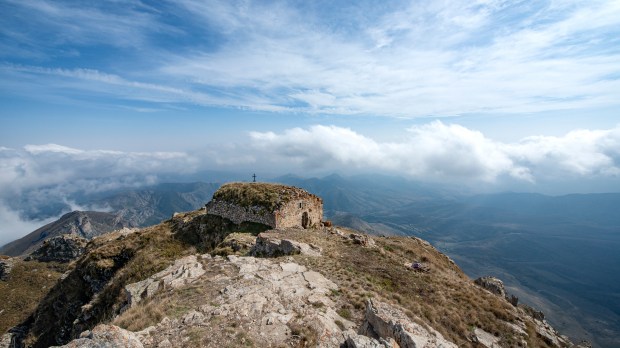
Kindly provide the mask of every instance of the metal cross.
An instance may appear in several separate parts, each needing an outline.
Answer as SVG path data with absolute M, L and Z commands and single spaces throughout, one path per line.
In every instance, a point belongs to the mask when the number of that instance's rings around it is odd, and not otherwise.
M 255 172 L 252 176 L 253 178 L 253 182 L 256 182 L 256 176 Z

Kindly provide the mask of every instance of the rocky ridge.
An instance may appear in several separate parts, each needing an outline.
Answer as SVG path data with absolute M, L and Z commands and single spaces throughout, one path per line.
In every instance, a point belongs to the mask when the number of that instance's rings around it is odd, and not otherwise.
M 103 234 L 127 227 L 133 227 L 124 220 L 118 214 L 90 211 L 74 211 L 64 215 L 59 219 L 44 226 L 19 239 L 5 245 L 0 248 L 0 253 L 12 256 L 29 255 L 41 246 L 44 241 L 57 236 L 66 235 L 75 235 L 88 240 Z
M 69 347 L 113 346 L 125 341 L 136 347 L 252 346 L 399 347 L 569 347 L 574 346 L 544 322 L 533 318 L 525 309 L 512 305 L 503 297 L 480 288 L 464 275 L 453 262 L 426 242 L 416 238 L 370 237 L 352 230 L 334 227 L 311 230 L 273 230 L 259 234 L 250 245 L 235 232 L 244 227 L 196 211 L 178 215 L 161 225 L 130 234 L 115 233 L 94 239 L 88 249 L 50 292 L 33 315 L 2 340 L 38 347 L 64 344 Z M 406 265 L 418 260 L 424 262 L 429 271 L 419 273 Z M 245 244 L 236 251 L 231 246 Z M 216 249 L 227 256 L 214 255 Z

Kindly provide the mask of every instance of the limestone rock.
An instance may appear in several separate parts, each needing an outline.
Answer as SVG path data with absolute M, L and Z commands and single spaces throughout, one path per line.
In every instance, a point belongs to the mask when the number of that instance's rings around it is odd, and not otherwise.
M 502 348 L 499 344 L 500 338 L 493 335 L 479 328 L 475 328 L 474 331 L 474 337 L 475 341 L 484 347 L 489 348 Z
M 391 346 L 383 343 L 373 338 L 367 336 L 356 334 L 351 334 L 346 340 L 344 344 L 344 348 L 391 348 Z
M 0 336 L 0 348 L 10 348 L 13 337 L 14 336 L 10 333 L 3 334 L 5 335 Z
M 58 347 L 69 348 L 100 348 L 115 347 L 138 348 L 142 348 L 144 347 L 136 334 L 113 325 L 108 325 L 102 324 L 97 326 L 91 331 L 82 332 L 81 338 L 72 341 L 65 345 Z
M 308 244 L 285 239 L 279 239 L 272 236 L 267 233 L 262 233 L 257 236 L 255 246 L 251 249 L 250 254 L 256 256 L 270 257 L 287 255 L 302 254 L 306 254 L 312 256 L 320 256 L 321 252 L 320 248 Z
M 175 263 L 164 270 L 142 281 L 124 286 L 128 300 L 128 307 L 132 307 L 144 299 L 152 296 L 161 289 L 166 287 L 177 288 L 183 285 L 193 282 L 205 273 L 205 269 L 194 254 L 177 260 L 176 259 Z
M 234 345 L 224 328 L 233 327 L 256 346 L 297 346 L 304 334 L 317 339 L 311 346 L 330 347 L 340 347 L 346 340 L 345 332 L 351 332 L 355 325 L 334 311 L 335 304 L 330 297 L 331 293 L 338 289 L 337 285 L 321 274 L 289 260 L 278 262 L 271 259 L 229 255 L 227 258 L 215 257 L 205 262 L 206 274 L 201 277 L 199 285 L 219 290 L 210 298 L 208 303 L 192 310 L 177 319 L 165 318 L 157 325 L 137 333 L 146 347 L 159 347 L 167 338 L 173 345 L 187 336 L 187 332 L 200 331 L 207 332 L 208 341 L 196 342 L 197 346 L 202 345 L 213 346 Z
M 3 258 L 0 258 L 0 281 L 6 281 L 8 278 L 13 267 L 15 263 L 15 259 L 14 258 L 6 257 L 3 256 Z
M 350 233 L 349 237 L 354 243 L 359 244 L 365 247 L 374 247 L 375 243 L 373 239 L 370 236 L 363 234 Z
M 493 277 L 488 276 L 486 277 L 482 277 L 478 278 L 473 282 L 477 285 L 497 295 L 502 297 L 506 297 L 505 289 L 503 283 L 500 279 Z
M 400 310 L 387 304 L 377 301 L 368 300 L 365 315 L 365 320 L 360 329 L 359 334 L 386 340 L 393 338 L 400 348 L 429 348 L 433 347 L 450 348 L 458 348 L 455 344 L 446 340 L 440 333 L 432 329 L 428 330 L 422 326 L 412 321 Z
M 536 319 L 534 320 L 535 326 L 535 330 L 538 336 L 542 338 L 549 346 L 556 347 L 561 347 L 572 346 L 572 344 L 567 338 L 563 337 L 552 327 L 545 321 Z
M 68 262 L 77 258 L 84 253 L 86 245 L 88 242 L 85 238 L 72 234 L 66 234 L 54 237 L 47 240 L 36 250 L 25 259 L 28 260 L 36 260 L 42 262 Z

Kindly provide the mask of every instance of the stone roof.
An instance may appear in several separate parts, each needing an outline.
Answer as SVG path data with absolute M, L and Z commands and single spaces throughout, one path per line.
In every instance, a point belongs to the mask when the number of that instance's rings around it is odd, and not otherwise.
M 280 184 L 266 183 L 243 183 L 239 182 L 225 184 L 215 192 L 213 198 L 214 200 L 223 201 L 240 206 L 245 207 L 259 206 L 271 211 L 276 211 L 285 204 L 293 200 L 305 198 L 321 199 L 319 197 L 311 194 L 300 188 Z

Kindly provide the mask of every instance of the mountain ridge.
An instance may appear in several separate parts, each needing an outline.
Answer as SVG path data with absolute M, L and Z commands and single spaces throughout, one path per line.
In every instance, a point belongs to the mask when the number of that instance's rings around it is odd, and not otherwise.
M 86 247 L 86 252 L 69 266 L 69 270 L 43 298 L 34 313 L 2 339 L 12 339 L 31 347 L 70 344 L 66 347 L 87 347 L 97 344 L 131 341 L 137 347 L 157 347 L 162 341 L 174 347 L 238 345 L 253 346 L 278 345 L 343 347 L 379 346 L 381 340 L 398 343 L 417 342 L 424 347 L 491 347 L 495 345 L 572 347 L 573 345 L 544 322 L 531 316 L 526 308 L 516 307 L 505 299 L 476 285 L 449 258 L 421 239 L 406 237 L 371 237 L 343 227 L 325 227 L 305 230 L 293 228 L 266 231 L 258 235 L 242 231 L 246 228 L 199 210 L 180 214 L 160 224 L 134 232 L 113 232 L 93 238 Z

